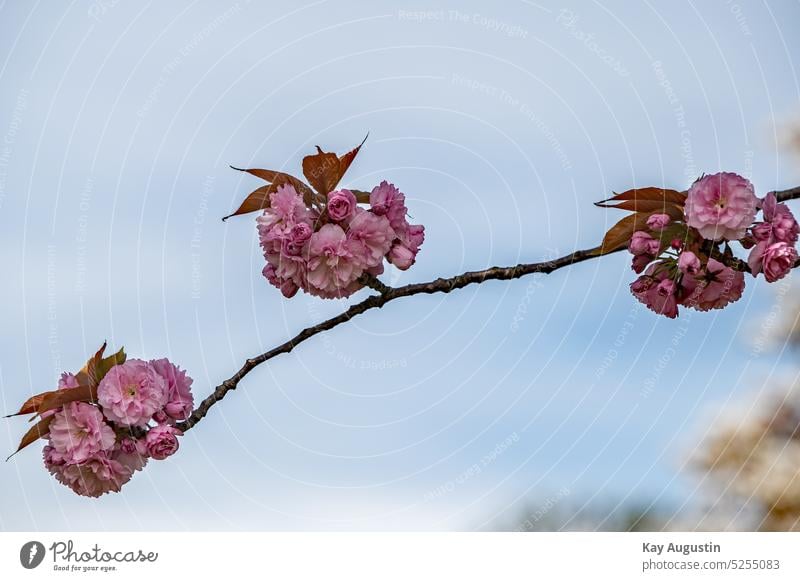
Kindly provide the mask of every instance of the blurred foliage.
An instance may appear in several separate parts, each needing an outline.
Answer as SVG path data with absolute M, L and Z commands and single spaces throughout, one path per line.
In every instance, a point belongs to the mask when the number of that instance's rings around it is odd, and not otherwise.
M 515 522 L 505 529 L 522 532 L 575 531 L 634 532 L 647 532 L 669 530 L 669 523 L 672 512 L 646 502 L 624 502 L 614 503 L 607 501 L 579 504 L 564 500 L 547 508 L 549 501 L 541 505 L 531 504 Z
M 723 528 L 743 528 L 736 524 L 737 517 L 750 512 L 755 522 L 751 526 L 757 530 L 772 531 L 800 531 L 800 367 L 787 381 L 771 381 L 758 391 L 759 395 L 750 405 L 741 406 L 714 427 L 709 437 L 704 440 L 690 458 L 691 466 L 716 490 L 717 498 L 708 506 L 708 514 L 716 514 L 717 522 L 724 524 L 726 510 L 720 510 L 724 506 L 728 507 L 728 524 Z M 777 353 L 788 350 L 800 366 L 800 303 L 790 292 L 780 306 L 778 323 L 773 326 L 769 343 Z

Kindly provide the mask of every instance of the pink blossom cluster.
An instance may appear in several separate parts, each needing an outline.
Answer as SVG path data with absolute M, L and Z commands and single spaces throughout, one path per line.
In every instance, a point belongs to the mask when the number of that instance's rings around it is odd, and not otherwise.
M 187 419 L 193 410 L 192 381 L 186 372 L 165 359 L 147 361 L 131 359 L 110 368 L 97 387 L 97 404 L 74 400 L 56 411 L 49 424 L 48 442 L 43 451 L 45 466 L 56 479 L 81 496 L 98 497 L 108 492 L 118 492 L 149 459 L 162 460 L 175 453 L 179 445 L 177 437 L 183 434 L 174 423 Z M 59 382 L 59 389 L 72 389 L 78 387 L 76 376 L 65 372 Z
M 702 177 L 691 186 L 687 194 L 683 220 L 675 219 L 668 214 L 654 213 L 648 217 L 645 229 L 635 231 L 627 247 L 633 256 L 632 269 L 641 276 L 630 285 L 635 297 L 650 309 L 669 318 L 677 318 L 681 306 L 704 311 L 723 308 L 742 297 L 745 285 L 744 263 L 734 257 L 730 242 L 736 241 L 751 252 L 747 261 L 750 273 L 755 277 L 762 272 L 767 282 L 774 282 L 786 276 L 796 264 L 798 257 L 796 247 L 800 227 L 787 205 L 779 202 L 771 192 L 762 199 L 756 198 L 752 184 L 746 179 L 734 173 L 721 173 Z M 760 209 L 763 219 L 755 221 Z
M 288 298 L 293 297 L 299 289 L 321 298 L 339 298 L 349 296 L 362 287 L 358 280 L 364 273 L 375 276 L 384 272 L 384 259 L 403 271 L 414 264 L 418 251 L 424 240 L 424 226 L 408 224 L 404 195 L 393 185 L 383 180 L 369 195 L 369 209 L 360 207 L 353 192 L 343 189 L 328 193 L 324 208 L 307 207 L 301 195 L 290 185 L 283 185 L 270 195 L 270 205 L 257 219 L 260 242 L 267 264 L 263 270 L 264 276 Z

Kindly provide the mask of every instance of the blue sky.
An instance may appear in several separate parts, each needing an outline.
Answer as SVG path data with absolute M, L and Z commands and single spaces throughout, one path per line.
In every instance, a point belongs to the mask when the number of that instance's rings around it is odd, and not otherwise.
M 347 306 L 302 296 L 287 301 L 265 283 L 252 215 L 220 222 L 258 182 L 228 168 L 228 164 L 300 171 L 300 161 L 316 144 L 341 153 L 371 134 L 344 184 L 364 190 L 387 178 L 406 192 L 413 220 L 426 225 L 427 238 L 416 265 L 406 273 L 388 272 L 386 282 L 400 284 L 491 266 L 543 259 L 596 244 L 617 216 L 591 205 L 615 191 L 648 184 L 684 189 L 700 172 L 735 171 L 751 177 L 759 193 L 796 185 L 800 177 L 779 147 L 776 128 L 797 114 L 797 3 L 674 2 L 456 3 L 306 3 L 132 2 L 60 3 L 3 2 L 0 7 L 0 248 L 7 275 L 0 303 L 0 407 L 10 411 L 31 393 L 53 388 L 60 370 L 76 370 L 104 339 L 142 358 L 167 356 L 189 370 L 199 399 L 251 357 Z M 94 501 L 77 497 L 47 476 L 33 447 L 1 466 L 0 529 L 438 530 L 506 527 L 550 496 L 567 489 L 570 502 L 657 502 L 671 510 L 701 502 L 702 492 L 680 466 L 721 405 L 791 372 L 747 342 L 774 303 L 776 290 L 754 281 L 741 301 L 726 310 L 668 321 L 641 310 L 626 289 L 633 275 L 622 255 L 574 266 L 546 277 L 480 284 L 446 296 L 421 296 L 391 303 L 258 368 L 183 441 L 178 456 L 149 466 L 118 494 Z M 25 426 L 17 418 L 0 429 L 0 448 L 12 451 Z

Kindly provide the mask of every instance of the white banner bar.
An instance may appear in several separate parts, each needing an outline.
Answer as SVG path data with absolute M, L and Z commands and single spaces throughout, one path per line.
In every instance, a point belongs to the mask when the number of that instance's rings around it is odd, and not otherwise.
M 743 579 L 800 580 L 800 533 L 245 533 L 0 533 L 0 579 L 93 579 L 134 580 L 196 577 L 200 579 L 233 579 L 257 573 L 260 579 L 299 580 L 317 579 L 334 580 L 467 580 L 584 578 L 589 579 Z

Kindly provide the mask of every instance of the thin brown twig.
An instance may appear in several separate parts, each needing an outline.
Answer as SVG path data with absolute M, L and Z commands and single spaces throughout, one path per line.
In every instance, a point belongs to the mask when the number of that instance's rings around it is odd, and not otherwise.
M 200 403 L 187 420 L 176 426 L 183 431 L 190 429 L 204 418 L 212 406 L 223 399 L 227 393 L 237 388 L 241 380 L 257 366 L 279 355 L 289 353 L 298 345 L 314 336 L 348 321 L 355 317 L 375 308 L 381 308 L 386 304 L 394 300 L 419 294 L 448 293 L 472 284 L 479 284 L 489 280 L 512 280 L 531 274 L 549 274 L 561 268 L 599 257 L 598 248 L 580 250 L 559 258 L 544 262 L 523 264 L 507 267 L 494 267 L 483 270 L 467 272 L 448 278 L 439 278 L 428 282 L 411 284 L 400 287 L 389 287 L 374 277 L 368 276 L 361 279 L 362 283 L 380 294 L 370 296 L 358 303 L 351 306 L 343 313 L 311 327 L 304 329 L 291 339 L 261 354 L 246 360 L 242 367 L 231 377 L 218 385 L 212 393 Z M 781 202 L 800 198 L 800 186 L 787 190 L 775 192 L 777 198 Z M 800 266 L 800 259 L 794 266 Z

